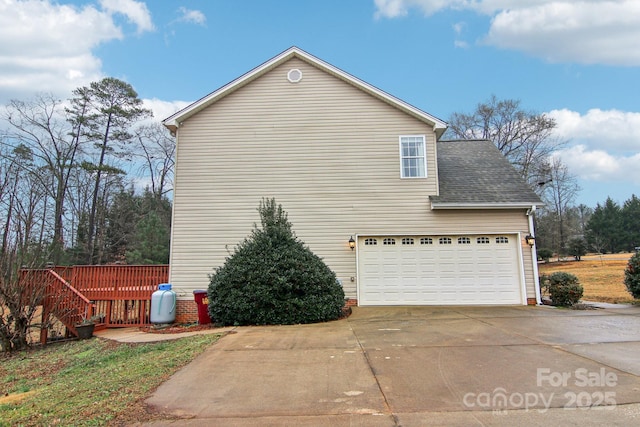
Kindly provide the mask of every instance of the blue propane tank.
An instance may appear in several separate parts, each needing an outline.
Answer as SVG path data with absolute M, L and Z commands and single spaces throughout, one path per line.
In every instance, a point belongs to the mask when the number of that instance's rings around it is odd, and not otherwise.
M 160 284 L 157 291 L 153 293 L 151 298 L 150 317 L 151 323 L 172 323 L 175 321 L 176 313 L 176 306 L 177 296 L 175 292 L 171 290 L 171 284 Z

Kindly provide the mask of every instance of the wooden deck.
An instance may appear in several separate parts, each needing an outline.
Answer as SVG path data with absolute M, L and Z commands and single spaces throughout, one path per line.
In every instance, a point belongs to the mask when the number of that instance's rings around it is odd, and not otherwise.
M 57 266 L 45 269 L 36 269 L 22 270 L 22 279 L 26 286 L 43 286 L 47 288 L 47 297 L 43 305 L 43 316 L 53 315 L 61 321 L 73 335 L 77 335 L 74 325 L 81 319 L 93 316 L 100 318 L 100 327 L 120 327 L 143 326 L 150 324 L 151 297 L 159 284 L 168 282 L 168 265 L 110 265 L 106 266 L 79 266 L 67 267 Z

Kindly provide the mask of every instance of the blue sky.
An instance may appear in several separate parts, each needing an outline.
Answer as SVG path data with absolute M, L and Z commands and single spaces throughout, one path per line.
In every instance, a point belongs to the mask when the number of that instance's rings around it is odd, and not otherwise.
M 640 194 L 640 0 L 580 1 L 526 0 L 207 0 L 194 1 L 74 0 L 0 0 L 0 105 L 12 98 L 24 100 L 45 91 L 67 99 L 72 89 L 110 75 L 130 82 L 160 120 L 294 45 L 446 121 L 452 112 L 469 112 L 492 95 L 502 99 L 520 99 L 522 108 L 549 115 L 557 120 L 557 136 L 568 143 L 557 153 L 583 188 L 576 201 L 592 207 L 610 196 L 621 204 L 633 194 Z

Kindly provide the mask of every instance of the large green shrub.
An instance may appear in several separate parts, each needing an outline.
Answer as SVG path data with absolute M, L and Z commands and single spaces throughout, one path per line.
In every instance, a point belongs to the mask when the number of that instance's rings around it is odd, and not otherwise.
M 210 277 L 209 294 L 209 313 L 214 322 L 221 325 L 282 324 L 312 323 L 336 319 L 341 316 L 344 303 L 344 292 L 335 275 L 326 264 L 298 239 L 293 232 L 286 213 L 273 199 L 267 200 L 263 199 L 258 209 L 260 215 L 262 228 L 255 226 L 251 235 L 238 245 L 222 267 L 217 268 Z
M 638 252 L 629 259 L 628 264 L 625 270 L 625 275 L 624 282 L 628 290 L 635 299 L 640 298 L 640 252 Z
M 547 288 L 553 305 L 560 306 L 572 306 L 578 302 L 583 294 L 583 288 L 580 284 L 578 278 L 572 274 L 564 272 L 554 272 L 547 276 L 544 276 L 544 282 L 543 286 Z

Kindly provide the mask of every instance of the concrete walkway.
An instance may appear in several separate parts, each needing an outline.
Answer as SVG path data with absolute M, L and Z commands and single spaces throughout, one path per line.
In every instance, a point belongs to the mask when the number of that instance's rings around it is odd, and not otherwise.
M 640 425 L 640 307 L 620 306 L 578 311 L 545 307 L 523 307 L 359 307 L 348 319 L 323 324 L 237 328 L 235 334 L 227 335 L 156 390 L 146 403 L 176 420 L 149 423 L 154 426 L 174 425 L 195 426 L 223 425 L 246 426 L 270 425 L 385 426 L 455 425 L 468 426 L 559 425 Z

